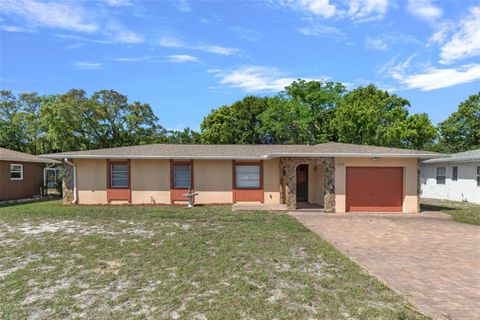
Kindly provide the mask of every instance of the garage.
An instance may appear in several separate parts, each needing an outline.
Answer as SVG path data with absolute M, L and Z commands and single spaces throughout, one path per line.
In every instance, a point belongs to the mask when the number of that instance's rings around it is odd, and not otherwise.
M 346 211 L 362 212 L 402 212 L 403 190 L 403 167 L 346 167 Z

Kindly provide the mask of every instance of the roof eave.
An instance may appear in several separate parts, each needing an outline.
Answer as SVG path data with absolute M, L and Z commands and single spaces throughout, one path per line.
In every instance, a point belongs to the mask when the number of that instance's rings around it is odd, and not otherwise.
M 127 159 L 150 160 L 160 160 L 177 159 L 210 160 L 263 160 L 267 159 L 267 155 L 253 156 L 237 156 L 239 157 L 231 156 L 155 156 L 123 155 L 77 155 L 60 154 L 56 155 L 41 155 L 40 157 L 44 158 L 57 159 L 61 160 L 64 159 Z

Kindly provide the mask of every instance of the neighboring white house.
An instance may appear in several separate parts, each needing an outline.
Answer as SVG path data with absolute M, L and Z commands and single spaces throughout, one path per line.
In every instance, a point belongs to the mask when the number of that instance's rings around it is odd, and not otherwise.
M 454 154 L 447 158 L 442 158 L 426 160 L 421 163 L 420 174 L 421 197 L 426 198 L 440 199 L 480 203 L 480 149 Z

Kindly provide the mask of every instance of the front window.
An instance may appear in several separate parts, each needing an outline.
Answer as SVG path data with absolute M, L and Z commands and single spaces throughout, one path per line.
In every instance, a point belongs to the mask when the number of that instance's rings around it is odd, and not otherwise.
M 114 188 L 127 188 L 129 185 L 129 169 L 128 164 L 116 164 L 112 163 L 110 166 L 111 172 L 111 187 Z
M 189 164 L 176 164 L 173 166 L 174 174 L 174 188 L 178 188 L 182 189 L 183 188 L 188 189 L 186 188 L 191 188 L 191 165 Z
M 444 167 L 437 167 L 436 170 L 436 183 L 439 184 L 445 184 L 446 178 L 446 168 Z
M 23 180 L 23 165 L 21 164 L 11 164 L 10 167 L 10 179 L 13 180 Z
M 236 188 L 240 189 L 244 188 L 245 189 L 251 188 L 252 189 L 260 189 L 260 165 L 236 165 Z
M 452 181 L 457 181 L 458 179 L 458 167 L 454 166 L 453 168 L 452 166 Z

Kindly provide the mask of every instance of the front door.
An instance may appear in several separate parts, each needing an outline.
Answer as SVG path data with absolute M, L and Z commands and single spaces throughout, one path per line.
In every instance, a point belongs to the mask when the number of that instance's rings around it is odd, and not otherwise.
M 297 182 L 296 188 L 297 196 L 296 194 L 297 200 L 297 202 L 307 202 L 308 200 L 308 165 L 299 165 L 296 170 Z

